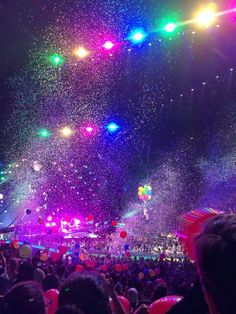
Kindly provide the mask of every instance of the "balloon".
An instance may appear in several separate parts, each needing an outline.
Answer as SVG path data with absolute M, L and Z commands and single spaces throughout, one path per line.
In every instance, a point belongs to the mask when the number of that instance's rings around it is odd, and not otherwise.
M 66 253 L 68 250 L 69 249 L 65 246 L 60 246 L 59 249 L 60 254 L 62 255 L 66 254 Z
M 125 255 L 128 257 L 132 256 L 130 255 L 132 254 L 128 251 L 126 251 Z
M 45 292 L 44 293 L 44 294 L 46 301 L 47 306 L 46 306 L 48 314 L 54 314 L 56 311 L 58 307 L 58 303 L 59 291 L 55 289 L 51 289 Z
M 82 272 L 84 269 L 85 268 L 81 265 L 76 265 L 75 272 Z
M 144 187 L 139 187 L 138 190 L 138 196 L 140 200 L 145 201 L 151 200 L 152 192 L 152 187 L 147 185 L 144 185 Z
M 29 215 L 32 213 L 31 209 L 26 209 L 26 214 Z
M 48 258 L 47 252 L 46 254 L 45 252 L 41 254 L 40 259 L 40 260 L 45 262 L 46 260 L 47 262 Z
M 190 258 L 194 260 L 195 258 L 194 243 L 194 239 L 197 234 L 201 231 L 202 226 L 206 221 L 207 220 L 221 213 L 220 211 L 209 208 L 204 208 L 206 209 L 200 209 L 191 211 L 186 214 L 182 217 L 182 221 L 179 234 L 180 243 L 181 242 Z
M 29 258 L 31 254 L 31 249 L 29 245 L 23 245 L 20 249 L 19 254 L 21 258 Z
M 16 240 L 15 239 L 12 243 L 12 244 L 15 249 L 19 249 L 20 245 L 18 241 Z
M 130 304 L 129 300 L 125 297 L 123 296 L 118 296 L 118 298 L 120 302 L 123 306 L 124 309 L 127 314 L 131 313 L 130 312 L 131 307 Z
M 86 258 L 86 254 L 82 253 L 81 252 L 79 256 L 80 260 L 85 260 Z
M 127 236 L 127 232 L 125 231 L 121 231 L 120 234 L 120 238 L 125 239 Z
M 78 250 L 80 249 L 80 244 L 78 243 L 75 244 L 75 249 L 79 249 Z
M 92 214 L 88 214 L 87 218 L 87 222 L 88 221 L 90 222 L 94 220 L 94 216 Z
M 113 220 L 112 219 L 111 225 L 114 227 L 116 227 L 118 223 L 117 221 Z
M 60 258 L 60 254 L 58 252 L 54 252 L 51 254 L 51 258 L 53 262 L 57 262 Z
M 151 269 L 150 268 L 149 273 L 150 277 L 154 277 L 155 275 L 155 271 Z
M 114 267 L 117 272 L 121 272 L 122 270 L 122 265 L 120 264 L 116 264 Z
M 73 256 L 71 261 L 73 265 L 77 265 L 79 261 L 78 257 L 74 255 L 75 256 Z
M 129 250 L 129 244 L 125 244 L 124 246 L 124 250 L 127 251 Z
M 107 272 L 108 268 L 108 266 L 106 265 L 102 265 L 101 268 L 102 271 Z
M 165 314 L 177 303 L 183 298 L 179 296 L 168 296 L 163 298 L 162 298 L 156 301 L 150 305 L 150 314 Z
M 129 300 L 125 297 L 121 296 L 118 296 L 118 298 L 120 302 L 121 303 L 124 310 L 126 314 L 129 314 L 130 312 L 131 307 L 130 304 Z M 113 314 L 114 312 L 115 314 L 115 307 L 114 303 L 112 299 L 109 299 L 110 306 Z
M 142 280 L 145 276 L 143 272 L 140 272 L 139 275 L 139 279 Z
M 122 266 L 124 271 L 127 271 L 128 269 L 128 264 L 123 264 L 123 266 Z

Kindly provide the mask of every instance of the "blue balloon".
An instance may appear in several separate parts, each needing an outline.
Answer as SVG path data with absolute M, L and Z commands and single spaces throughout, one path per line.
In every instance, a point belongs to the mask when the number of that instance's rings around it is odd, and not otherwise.
M 79 258 L 77 256 L 73 256 L 71 261 L 73 265 L 77 265 L 79 262 Z
M 74 247 L 77 249 L 80 249 L 80 244 L 78 243 L 76 244 L 75 245 Z
M 126 251 L 129 250 L 129 244 L 125 244 L 124 247 L 125 252 Z
M 79 254 L 79 252 L 75 252 L 74 255 L 75 257 L 79 257 L 80 252 Z

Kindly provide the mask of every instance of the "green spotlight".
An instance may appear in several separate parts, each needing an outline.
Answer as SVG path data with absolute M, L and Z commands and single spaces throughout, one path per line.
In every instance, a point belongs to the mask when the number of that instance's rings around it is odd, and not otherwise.
M 41 129 L 40 131 L 39 129 L 38 135 L 42 138 L 46 138 L 50 137 L 51 134 L 49 130 L 45 129 Z
M 49 57 L 49 61 L 55 66 L 59 66 L 63 64 L 64 63 L 64 59 L 63 56 L 62 56 L 59 54 L 56 53 L 54 54 Z
M 177 27 L 177 24 L 173 22 L 170 22 L 166 24 L 163 28 L 163 30 L 167 32 L 167 33 L 171 33 L 175 31 Z

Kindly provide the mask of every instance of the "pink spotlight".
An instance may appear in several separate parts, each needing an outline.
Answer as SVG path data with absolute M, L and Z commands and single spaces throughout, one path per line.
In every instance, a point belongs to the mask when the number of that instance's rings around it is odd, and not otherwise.
M 103 46 L 106 50 L 111 50 L 114 46 L 114 44 L 110 41 L 106 41 Z
M 48 221 L 46 224 L 46 227 L 50 227 L 50 223 Z
M 47 221 L 50 221 L 48 222 L 52 221 L 52 216 L 51 215 L 47 217 Z
M 93 132 L 93 128 L 90 126 L 89 126 L 85 128 L 86 132 L 91 133 Z

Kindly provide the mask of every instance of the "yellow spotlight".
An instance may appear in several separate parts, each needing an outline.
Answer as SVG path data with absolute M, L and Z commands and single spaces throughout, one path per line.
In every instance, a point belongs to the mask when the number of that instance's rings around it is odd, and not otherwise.
M 217 15 L 216 10 L 216 5 L 214 4 L 209 4 L 206 9 L 201 10 L 197 15 L 196 17 L 196 21 L 200 26 L 204 27 L 208 27 L 212 24 L 213 24 L 216 19 Z
M 72 129 L 68 127 L 63 127 L 60 131 L 61 135 L 64 137 L 70 137 L 73 133 Z
M 79 47 L 75 49 L 74 48 L 73 54 L 78 58 L 83 59 L 85 58 L 90 54 L 88 50 L 87 50 L 83 47 Z

